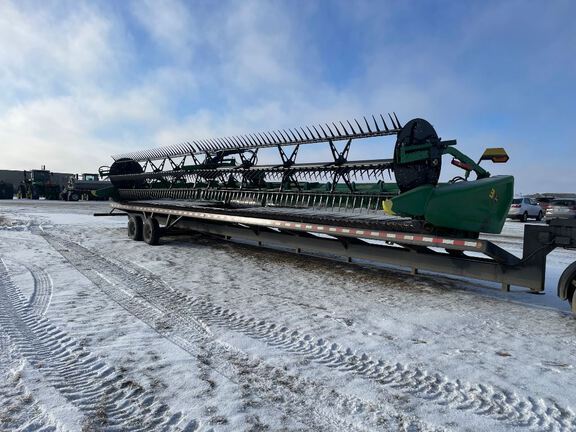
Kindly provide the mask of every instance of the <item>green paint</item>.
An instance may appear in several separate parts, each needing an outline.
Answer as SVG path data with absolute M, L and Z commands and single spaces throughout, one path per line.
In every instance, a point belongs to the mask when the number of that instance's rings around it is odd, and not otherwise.
M 506 219 L 513 197 L 513 190 L 514 178 L 510 176 L 495 176 L 474 181 L 464 181 L 452 184 L 440 184 L 435 187 L 427 185 L 416 188 L 396 197 L 392 198 L 392 211 L 398 215 L 423 219 L 430 224 L 436 227 L 472 232 L 500 233 Z

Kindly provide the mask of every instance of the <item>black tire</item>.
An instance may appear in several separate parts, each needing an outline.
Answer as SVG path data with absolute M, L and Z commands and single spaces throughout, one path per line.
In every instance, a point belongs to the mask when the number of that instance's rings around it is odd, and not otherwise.
M 536 221 L 541 221 L 543 218 L 543 213 L 544 212 L 540 211 L 536 218 Z
M 31 191 L 30 198 L 34 200 L 38 200 L 40 196 L 40 191 L 38 187 L 39 186 L 33 185 L 31 189 Z
M 151 217 L 146 219 L 143 224 L 143 239 L 147 244 L 152 245 L 156 245 L 159 243 L 160 233 L 160 229 L 158 221 L 156 218 Z
M 576 315 L 576 262 L 574 262 L 565 269 L 561 275 L 558 284 L 557 293 L 560 298 L 568 300 L 571 306 L 572 312 Z
M 521 217 L 521 221 L 523 222 L 526 222 L 528 219 L 528 213 L 526 212 L 525 211 Z
M 141 216 L 129 216 L 127 230 L 129 238 L 136 241 L 143 241 L 143 224 Z
M 79 201 L 80 198 L 78 194 L 79 193 L 73 192 L 69 194 L 69 201 Z

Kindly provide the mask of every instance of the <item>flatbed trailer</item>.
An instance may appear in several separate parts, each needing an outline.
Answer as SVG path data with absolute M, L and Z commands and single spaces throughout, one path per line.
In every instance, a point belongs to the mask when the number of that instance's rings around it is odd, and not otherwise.
M 425 228 L 410 218 L 386 217 L 377 212 L 354 213 L 307 209 L 258 207 L 230 207 L 218 202 L 170 199 L 112 202 L 112 212 L 125 212 L 128 216 L 128 235 L 135 240 L 144 240 L 150 245 L 158 244 L 159 237 L 184 230 L 212 235 L 227 240 L 238 240 L 252 242 L 259 246 L 270 247 L 282 246 L 298 253 L 317 253 L 340 257 L 350 261 L 357 259 L 410 268 L 413 274 L 423 270 L 500 283 L 503 291 L 509 291 L 512 285 L 524 287 L 535 293 L 545 291 L 546 256 L 556 248 L 576 249 L 576 220 L 555 219 L 539 225 L 525 225 L 522 258 L 514 255 L 488 240 L 473 238 L 457 238 L 426 233 Z M 569 300 L 576 313 L 576 261 L 563 272 L 558 285 L 558 296 L 564 300 Z

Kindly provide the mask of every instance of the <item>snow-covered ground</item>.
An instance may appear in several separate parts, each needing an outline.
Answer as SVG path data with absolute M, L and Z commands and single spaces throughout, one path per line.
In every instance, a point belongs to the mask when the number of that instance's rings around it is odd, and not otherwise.
M 0 430 L 192 430 L 237 431 L 319 430 L 336 431 L 371 430 L 397 431 L 470 430 L 576 430 L 576 321 L 555 294 L 557 279 L 564 268 L 576 259 L 574 251 L 556 250 L 549 258 L 546 295 L 533 295 L 517 287 L 510 293 L 500 292 L 495 284 L 430 275 L 412 276 L 403 270 L 339 262 L 211 240 L 200 236 L 166 238 L 157 248 L 127 240 L 124 217 L 94 218 L 92 212 L 107 210 L 108 203 L 66 203 L 42 201 L 0 201 Z M 523 223 L 508 222 L 502 235 L 489 237 L 510 251 L 520 255 Z

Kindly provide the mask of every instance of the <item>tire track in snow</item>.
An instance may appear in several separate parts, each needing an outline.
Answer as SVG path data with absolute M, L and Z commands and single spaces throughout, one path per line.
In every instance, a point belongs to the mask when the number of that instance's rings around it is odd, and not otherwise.
M 390 407 L 342 394 L 317 382 L 291 375 L 281 369 L 269 365 L 261 360 L 249 357 L 241 351 L 212 337 L 209 327 L 189 311 L 189 301 L 181 303 L 181 299 L 188 300 L 185 296 L 168 286 L 156 276 L 140 268 L 133 268 L 130 264 L 106 258 L 74 242 L 46 233 L 42 233 L 49 244 L 106 294 L 130 313 L 149 325 L 166 338 L 189 353 L 198 355 L 206 365 L 236 384 L 249 387 L 264 401 L 270 401 L 274 407 L 280 406 L 300 422 L 314 430 L 363 430 L 370 429 L 431 431 L 442 429 L 429 426 L 408 416 L 397 413 Z
M 31 393 L 24 385 L 21 378 L 18 376 L 19 372 L 17 369 L 14 373 L 3 373 L 0 377 L 0 430 L 52 431 L 60 431 L 64 430 L 50 418 L 48 414 L 37 401 L 35 401 Z
M 22 380 L 22 362 L 18 362 L 11 356 L 11 344 L 7 337 L 0 335 L 0 430 L 13 430 L 42 431 L 49 432 L 66 430 L 54 420 L 50 416 L 42 406 L 36 401 L 31 393 Z
M 443 310 L 474 324 L 459 328 L 460 336 L 466 337 L 465 331 L 482 339 L 483 334 L 491 336 L 500 335 L 501 339 L 521 337 L 533 341 L 537 338 L 547 339 L 551 336 L 561 339 L 565 343 L 575 344 L 573 336 L 576 331 L 576 321 L 567 313 L 543 309 L 537 306 L 514 300 L 503 299 L 481 291 L 485 289 L 494 292 L 494 287 L 490 288 L 481 281 L 474 281 L 474 286 L 485 286 L 479 290 L 470 290 L 470 281 L 460 278 L 452 278 L 445 275 L 424 273 L 418 276 L 409 275 L 390 267 L 379 268 L 366 263 L 353 266 L 360 273 L 354 275 L 354 280 L 363 280 L 368 275 L 371 280 L 368 291 L 359 287 L 354 288 L 354 294 L 362 293 L 362 298 L 381 303 L 386 309 L 396 309 L 410 302 L 413 311 Z M 334 280 L 333 271 L 335 267 L 348 273 L 351 268 L 349 264 L 319 258 L 317 267 L 313 258 L 276 251 L 276 255 L 270 258 L 272 251 L 255 248 L 249 245 L 220 242 L 215 249 L 220 252 L 226 249 L 226 253 L 219 255 L 222 271 L 226 271 L 226 263 L 234 263 L 240 259 L 246 259 L 260 268 L 263 259 L 268 261 L 267 266 L 276 265 L 277 260 L 287 261 L 291 269 L 312 268 L 318 269 L 314 278 L 320 278 L 324 275 Z M 393 283 L 410 284 L 410 289 L 388 290 L 377 295 L 372 291 L 379 291 L 378 285 L 383 275 Z M 351 294 L 347 289 L 333 283 L 328 287 L 316 284 L 313 289 L 316 294 L 333 295 L 335 289 L 346 295 Z M 538 322 L 538 326 L 530 325 L 510 326 L 510 314 L 511 308 L 524 318 L 522 322 Z M 405 317 L 391 314 L 386 317 L 400 323 L 405 322 Z M 438 334 L 432 329 L 421 325 L 413 319 L 411 325 Z M 549 315 L 552 319 L 543 318 L 543 314 Z M 259 277 L 267 278 L 266 274 L 260 273 Z M 202 275 L 202 278 L 209 279 L 210 275 Z M 269 277 L 268 281 L 273 283 L 273 279 Z M 349 274 L 345 278 L 349 282 Z M 229 276 L 234 277 L 233 271 Z
M 524 399 L 509 390 L 495 388 L 488 385 L 466 383 L 460 380 L 452 380 L 440 374 L 432 373 L 414 366 L 374 359 L 367 355 L 314 336 L 241 314 L 213 304 L 207 300 L 190 298 L 180 292 L 177 301 L 188 306 L 195 314 L 208 323 L 229 329 L 263 341 L 268 345 L 293 353 L 300 354 L 319 364 L 345 372 L 350 372 L 381 384 L 388 385 L 414 395 L 454 409 L 472 411 L 480 415 L 485 415 L 521 426 L 526 426 L 541 430 L 559 431 L 576 429 L 576 418 L 571 410 L 563 407 L 554 402 L 549 403 L 529 397 Z
M 130 268 L 129 264 L 123 262 L 123 268 L 118 267 L 111 261 L 74 243 L 69 242 L 85 251 L 86 258 L 98 259 L 109 263 L 111 272 L 119 272 L 114 267 L 127 274 L 126 278 L 137 282 L 156 286 L 148 299 L 153 302 L 164 302 L 183 317 L 188 312 L 207 323 L 233 330 L 263 341 L 270 346 L 304 356 L 308 359 L 332 369 L 354 374 L 379 384 L 385 385 L 452 409 L 468 411 L 519 426 L 545 431 L 576 430 L 576 416 L 572 410 L 552 401 L 519 396 L 512 391 L 483 384 L 474 384 L 455 379 L 411 365 L 405 365 L 385 359 L 374 359 L 370 356 L 311 335 L 223 308 L 204 299 L 193 298 L 164 284 L 157 276 L 140 268 Z
M 576 430 L 576 418 L 572 410 L 565 408 L 554 402 L 547 403 L 530 397 L 522 398 L 511 391 L 482 384 L 472 384 L 452 379 L 437 373 L 432 373 L 417 367 L 379 359 L 374 359 L 367 355 L 314 336 L 241 314 L 200 299 L 188 299 L 187 303 L 191 310 L 209 323 L 242 333 L 263 341 L 270 346 L 301 355 L 312 361 L 327 367 L 361 376 L 377 383 L 393 387 L 427 400 L 455 409 L 472 411 L 477 414 L 488 416 L 520 426 L 531 427 L 540 431 Z
M 33 292 L 28 303 L 29 308 L 38 316 L 43 316 L 47 311 L 51 301 L 53 289 L 53 283 L 47 272 L 36 266 L 28 264 L 24 265 L 33 277 L 34 285 Z
M 84 349 L 68 335 L 49 322 L 46 318 L 36 316 L 10 278 L 3 260 L 0 258 L 0 326 L 13 345 L 32 366 L 40 371 L 50 385 L 57 389 L 69 402 L 83 412 L 86 418 L 86 426 L 104 427 L 108 430 L 171 430 L 181 423 L 182 413 L 171 415 L 167 406 L 159 401 L 151 394 L 144 391 L 138 384 L 124 378 L 111 367 L 94 355 Z

